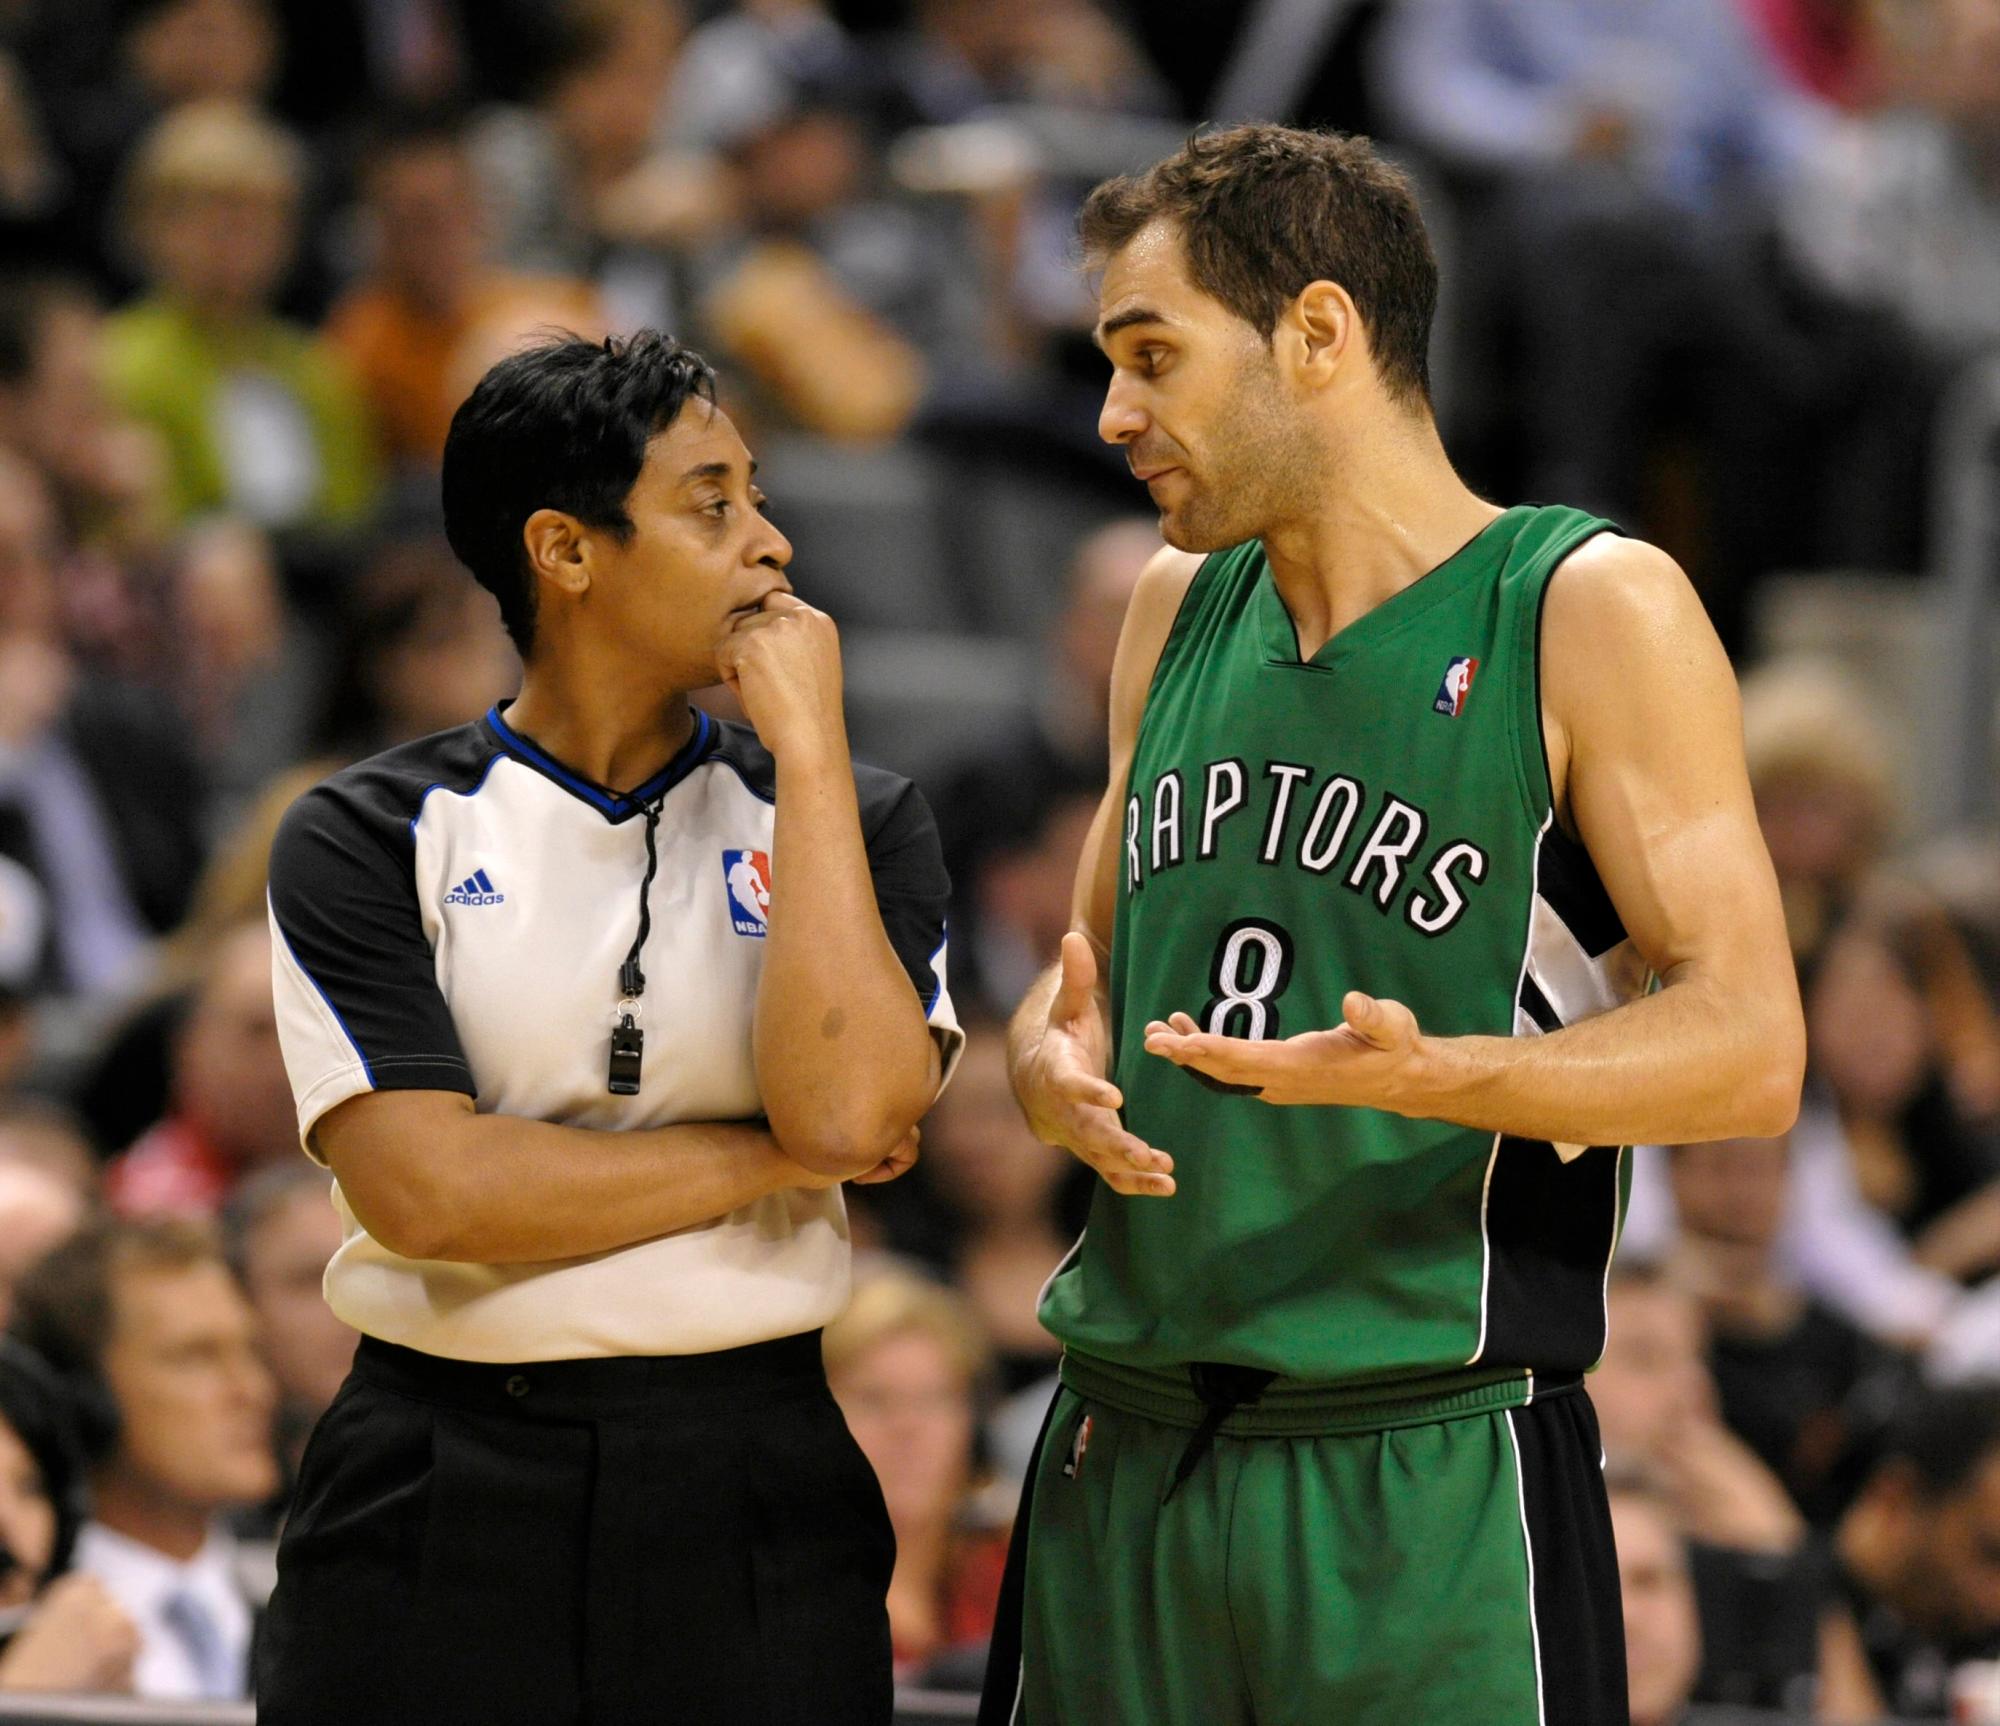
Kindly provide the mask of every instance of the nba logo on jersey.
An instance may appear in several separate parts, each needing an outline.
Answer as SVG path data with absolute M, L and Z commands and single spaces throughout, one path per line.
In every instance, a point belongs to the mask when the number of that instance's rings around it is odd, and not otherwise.
M 1449 662 L 1433 705 L 1434 712 L 1455 718 L 1461 714 L 1479 662 L 1471 657 L 1456 657 Z
M 732 850 L 722 852 L 727 897 L 733 928 L 738 935 L 762 938 L 768 934 L 768 918 L 771 901 L 771 867 L 768 855 L 759 850 Z

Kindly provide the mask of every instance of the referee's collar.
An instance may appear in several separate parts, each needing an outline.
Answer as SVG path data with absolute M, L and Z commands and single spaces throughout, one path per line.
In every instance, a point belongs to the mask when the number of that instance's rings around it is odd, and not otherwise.
M 564 765 L 507 724 L 502 711 L 511 702 L 502 702 L 489 709 L 484 721 L 499 748 L 596 810 L 614 824 L 628 820 L 685 778 L 712 750 L 719 736 L 719 726 L 702 709 L 694 708 L 695 726 L 688 740 L 659 772 L 627 793 L 614 791 Z

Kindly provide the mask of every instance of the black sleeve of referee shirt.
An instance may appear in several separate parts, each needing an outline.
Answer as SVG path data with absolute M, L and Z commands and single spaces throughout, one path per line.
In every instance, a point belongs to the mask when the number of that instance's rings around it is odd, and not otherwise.
M 932 1026 L 958 1030 L 948 991 L 946 911 L 950 888 L 936 822 L 922 794 L 908 780 L 863 767 L 856 774 L 864 838 L 878 906 L 889 941 L 914 985 Z
M 433 957 L 421 922 L 404 811 L 375 807 L 363 789 L 335 780 L 307 792 L 285 815 L 274 841 L 270 870 L 274 989 L 280 1038 L 307 1149 L 314 1122 L 336 1104 L 366 1090 L 433 1089 L 476 1095 L 474 1082 L 435 974 Z

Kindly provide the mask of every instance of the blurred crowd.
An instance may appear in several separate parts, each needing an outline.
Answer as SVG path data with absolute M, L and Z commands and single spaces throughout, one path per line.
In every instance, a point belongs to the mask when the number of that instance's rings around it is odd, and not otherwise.
M 1066 928 L 1072 867 L 1102 784 L 1110 657 L 1155 527 L 1094 429 L 1102 376 L 1069 222 L 1089 183 L 1148 162 L 1216 111 L 1371 131 L 1417 176 L 1448 275 L 1434 368 L 1449 445 L 1484 490 L 1598 508 L 1682 559 L 1745 674 L 1745 737 L 1807 998 L 1812 1070 L 1805 1110 L 1785 1141 L 1635 1150 L 1633 1212 L 1608 1287 L 1613 1343 L 1592 1385 L 1606 1435 L 1639 1726 L 1747 1704 L 1823 1720 L 2000 1719 L 2000 859 L 1979 838 L 1911 829 L 1907 741 L 1827 665 L 1758 662 L 1751 598 L 1769 575 L 1804 568 L 1918 574 L 1930 560 L 1931 429 L 1956 376 L 2000 342 L 2000 0 L 456 0 L 0 0 L 0 1317 L 0 1688 L 238 1697 L 289 1480 L 354 1345 L 318 1294 L 339 1235 L 324 1173 L 300 1155 L 270 1002 L 264 866 L 277 814 L 333 766 L 479 715 L 519 674 L 493 610 L 441 543 L 435 467 L 453 408 L 486 365 L 534 332 L 665 326 L 710 354 L 798 552 L 800 586 L 846 625 L 857 750 L 923 777 L 955 877 L 953 988 L 971 1040 L 912 1177 L 852 1197 L 858 1293 L 825 1342 L 832 1384 L 882 1479 L 900 1547 L 890 1606 L 899 1671 L 937 1685 L 976 1683 L 1012 1509 L 1055 1362 L 1032 1309 L 1090 1198 L 1086 1175 L 1026 1133 L 1005 1078 L 1003 1019 Z

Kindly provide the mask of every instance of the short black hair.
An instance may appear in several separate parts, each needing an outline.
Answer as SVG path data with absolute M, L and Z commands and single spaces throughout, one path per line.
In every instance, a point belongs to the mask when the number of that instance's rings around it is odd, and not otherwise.
M 716 373 L 701 356 L 661 331 L 642 330 L 596 343 L 565 332 L 507 357 L 489 370 L 453 417 L 443 453 L 441 483 L 446 535 L 455 554 L 499 603 L 502 621 L 525 661 L 535 634 L 536 594 L 522 535 L 529 515 L 548 507 L 621 537 L 633 529 L 626 505 L 653 437 L 670 426 L 692 398 L 715 403 Z
M 1375 362 L 1386 387 L 1398 399 L 1430 400 L 1428 348 L 1438 295 L 1438 268 L 1411 181 L 1365 137 L 1253 123 L 1194 135 L 1179 151 L 1139 174 L 1108 179 L 1088 194 L 1078 220 L 1085 263 L 1098 269 L 1155 220 L 1166 220 L 1180 236 L 1191 281 L 1269 339 L 1284 309 L 1314 280 L 1329 280 L 1348 290 L 1368 332 Z

